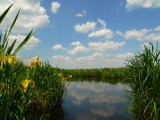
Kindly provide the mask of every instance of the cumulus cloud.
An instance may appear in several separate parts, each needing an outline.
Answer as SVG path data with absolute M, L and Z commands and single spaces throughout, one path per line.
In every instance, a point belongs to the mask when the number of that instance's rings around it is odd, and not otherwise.
M 31 38 L 24 47 L 25 49 L 30 50 L 34 48 L 37 44 L 41 42 L 39 39 L 33 36 Z M 22 35 L 10 35 L 9 38 L 9 44 L 10 44 L 16 39 L 17 39 L 16 46 L 17 46 L 21 43 L 22 43 L 26 36 Z
M 127 31 L 126 32 L 124 35 L 125 39 L 130 39 L 142 41 L 146 40 L 147 41 L 156 41 L 160 40 L 160 34 L 158 30 L 160 28 L 158 27 L 154 29 L 146 29 L 138 30 L 134 29 Z
M 125 42 L 119 42 L 109 41 L 107 40 L 103 42 L 99 41 L 100 42 L 91 42 L 90 41 L 89 46 L 92 50 L 99 51 L 103 51 L 112 50 L 116 50 L 120 47 L 124 46 L 125 44 Z
M 68 68 L 72 69 L 78 67 L 76 66 L 75 65 L 71 57 L 64 55 L 54 55 L 53 57 L 52 55 L 52 60 L 50 62 L 51 65 L 54 66 L 58 67 L 59 68 L 64 68 L 68 69 Z
M 87 33 L 94 30 L 96 27 L 96 23 L 91 21 L 89 23 L 89 21 L 85 23 L 84 23 L 80 25 L 80 24 L 75 25 L 74 28 L 76 32 L 85 33 Z
M 123 33 L 119 31 L 117 31 L 116 30 L 115 35 L 123 36 Z
M 51 58 L 53 58 L 51 62 L 51 64 L 55 66 L 55 65 L 61 68 L 73 69 L 76 68 L 105 68 L 124 67 L 127 59 L 129 59 L 135 55 L 132 53 L 127 53 L 111 54 L 107 54 L 99 52 L 96 52 L 87 56 L 82 57 L 72 58 L 68 56 L 55 56 Z
M 71 61 L 70 57 L 69 57 L 58 55 L 55 56 L 54 57 L 53 55 L 52 60 L 57 61 L 70 62 Z
M 113 37 L 113 31 L 111 29 L 107 28 L 107 26 L 106 22 L 102 19 L 98 19 L 97 22 L 102 25 L 102 28 L 99 29 L 98 27 L 97 30 L 94 31 L 89 34 L 88 35 L 89 38 L 93 38 L 91 37 L 95 38 L 100 37 L 108 39 Z
M 99 19 L 98 17 L 98 21 L 102 26 L 104 28 L 108 27 L 107 26 L 106 22 L 102 19 Z
M 107 55 L 102 53 L 96 52 L 95 53 L 89 56 L 85 57 L 80 57 L 76 59 L 78 63 L 79 62 L 92 62 L 96 61 L 97 62 L 103 60 L 101 59 L 105 59 L 103 58 Z
M 73 42 L 72 41 L 71 46 L 76 46 L 72 49 L 67 51 L 69 52 L 68 53 L 72 55 L 84 53 L 88 52 L 88 49 L 87 48 L 83 46 L 83 43 L 82 45 L 80 41 L 75 41 L 77 42 Z
M 131 10 L 138 8 L 160 8 L 160 1 L 158 0 L 126 0 L 126 9 L 130 11 Z
M 135 55 L 132 53 L 128 53 L 112 54 L 108 54 L 97 52 L 93 54 L 88 56 L 82 57 L 80 57 L 76 59 L 78 65 L 79 63 L 82 68 L 83 68 L 84 65 L 84 68 L 95 68 L 99 67 L 97 68 L 112 67 L 123 67 L 124 65 L 125 62 L 126 64 L 126 60 L 129 59 Z
M 116 58 L 119 59 L 123 59 L 124 60 L 129 59 L 129 58 L 134 56 L 134 54 L 132 53 L 122 53 L 124 54 L 120 54 L 116 55 Z
M 77 46 L 69 51 L 67 52 L 72 55 L 85 53 L 88 52 L 88 49 L 82 45 L 78 46 Z
M 147 29 L 138 30 L 132 29 L 133 30 L 126 31 L 125 36 L 124 34 L 125 39 L 132 39 L 143 40 L 145 35 L 149 32 Z
M 91 38 L 92 37 L 96 37 L 94 38 L 98 37 L 111 38 L 113 37 L 113 32 L 109 29 L 99 29 L 101 30 L 94 31 L 87 36 L 90 37 Z
M 60 3 L 56 2 L 52 2 L 51 5 L 51 9 L 52 13 L 57 13 L 61 5 Z
M 158 32 L 159 31 L 160 33 L 160 26 L 159 26 L 154 29 L 154 30 Z
M 64 50 L 66 48 L 62 47 L 62 45 L 61 44 L 57 44 L 53 46 L 52 49 L 55 50 Z
M 15 0 L 13 1 L 1 0 L 0 9 L 0 14 L 2 14 L 7 7 L 12 3 L 13 3 L 13 5 L 9 12 L 5 18 L 1 25 L 1 29 L 4 30 L 10 25 L 14 17 L 20 8 L 21 8 L 20 14 L 18 18 L 15 26 L 12 32 L 16 34 L 20 34 L 28 32 L 32 29 L 36 29 L 42 27 L 50 23 L 49 18 L 44 7 L 41 6 L 39 1 L 37 0 L 33 1 L 29 0 Z
M 81 42 L 79 41 L 75 41 L 77 42 L 73 42 L 72 41 L 71 46 L 82 46 Z
M 74 16 L 78 17 L 82 17 L 86 16 L 87 12 L 84 10 L 80 13 L 78 13 Z
M 89 22 L 89 21 L 84 24 L 84 23 L 80 25 L 80 24 L 75 25 L 74 27 L 76 32 L 87 33 L 88 33 L 88 37 L 91 38 L 99 38 L 99 37 L 107 39 L 112 38 L 113 38 L 113 31 L 111 29 L 107 28 L 107 26 L 106 22 L 102 19 L 98 18 L 97 21 L 98 22 Z M 99 28 L 97 26 L 98 23 L 103 27 Z

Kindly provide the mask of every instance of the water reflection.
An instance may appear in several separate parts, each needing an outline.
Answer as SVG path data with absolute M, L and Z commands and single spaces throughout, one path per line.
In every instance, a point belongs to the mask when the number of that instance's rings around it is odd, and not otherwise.
M 64 105 L 63 103 L 64 108 L 69 120 L 128 120 L 130 119 L 128 111 L 126 109 L 128 102 L 125 90 L 129 88 L 125 85 L 119 82 L 112 84 L 105 82 L 97 82 L 93 80 L 88 80 L 90 81 L 85 80 L 81 81 L 73 80 L 75 81 L 70 82 L 66 96 L 64 100 Z

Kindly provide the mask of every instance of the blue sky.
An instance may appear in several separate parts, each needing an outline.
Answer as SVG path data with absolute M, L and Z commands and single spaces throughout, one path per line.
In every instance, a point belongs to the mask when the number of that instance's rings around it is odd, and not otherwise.
M 0 30 L 4 31 L 7 26 L 12 22 L 14 16 L 20 7 L 21 9 L 21 13 L 14 29 L 10 37 L 9 41 L 13 41 L 17 37 L 17 45 L 21 42 L 28 32 L 32 29 L 36 30 L 35 34 L 24 48 L 17 56 L 21 58 L 26 58 L 25 60 L 28 64 L 32 59 L 26 59 L 39 54 L 41 61 L 49 61 L 51 65 L 55 67 L 66 68 L 91 68 L 114 67 L 120 67 L 125 66 L 126 60 L 133 56 L 137 51 L 142 52 L 144 48 L 143 49 L 143 45 L 149 46 L 147 42 L 155 44 L 160 40 L 160 0 L 86 0 L 56 0 L 22 0 L 0 0 L 0 14 L 12 3 L 14 4 L 8 15 L 0 26 Z

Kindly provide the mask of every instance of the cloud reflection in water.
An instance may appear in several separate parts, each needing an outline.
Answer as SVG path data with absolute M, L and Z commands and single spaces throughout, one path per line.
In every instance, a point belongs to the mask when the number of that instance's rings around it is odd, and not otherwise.
M 69 85 L 68 89 L 64 102 L 64 106 L 69 119 L 70 120 L 100 120 L 107 119 L 118 120 L 120 119 L 125 120 L 129 120 L 129 115 L 128 111 L 125 110 L 125 107 L 127 107 L 128 100 L 127 99 L 125 90 L 129 88 L 127 86 L 120 83 L 116 84 L 112 84 L 101 82 L 94 82 L 84 81 L 82 82 L 71 82 Z

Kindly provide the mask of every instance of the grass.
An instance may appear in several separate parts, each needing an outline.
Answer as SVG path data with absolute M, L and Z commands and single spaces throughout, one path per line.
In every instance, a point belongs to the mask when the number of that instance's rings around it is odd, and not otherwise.
M 127 68 L 128 70 L 128 79 L 130 84 L 129 84 L 131 89 L 130 96 L 131 103 L 130 105 L 130 109 L 133 114 L 134 119 L 137 120 L 159 120 L 160 118 L 160 58 L 159 53 L 160 55 L 160 51 L 157 46 L 157 48 L 155 48 L 151 43 L 151 48 L 147 48 L 145 45 L 145 49 L 143 53 L 137 55 L 129 61 L 128 62 Z
M 29 66 L 25 66 L 22 61 L 20 61 L 17 57 L 16 59 L 16 54 L 19 52 L 32 36 L 34 32 L 31 29 L 31 31 L 17 48 L 15 48 L 15 45 L 17 40 L 15 40 L 10 44 L 8 44 L 9 38 L 9 36 L 15 24 L 18 17 L 20 11 L 19 10 L 9 29 L 6 30 L 4 34 L 0 33 L 0 107 L 0 118 L 4 120 L 19 120 L 30 119 L 29 117 L 33 114 L 33 110 L 37 110 L 43 112 L 41 113 L 46 113 L 57 106 L 61 106 L 66 91 L 65 84 L 64 80 L 67 79 L 67 77 L 64 78 L 63 74 L 57 69 L 54 68 L 49 65 L 49 63 L 43 63 L 39 61 L 39 56 L 36 56 L 33 60 Z M 0 25 L 9 11 L 12 6 L 11 4 L 4 12 L 0 17 Z M 36 119 L 41 119 L 45 118 L 45 114 L 38 115 L 38 112 L 33 115 L 38 116 Z M 68 76 L 68 78 L 71 77 L 72 76 Z
M 61 69 L 61 72 L 65 75 L 69 74 L 73 76 L 74 77 L 95 77 L 104 78 L 113 79 L 117 79 L 117 78 L 121 79 L 126 77 L 126 71 L 125 73 L 126 69 L 124 68 L 102 68 L 98 69 L 99 68 L 95 69 Z

